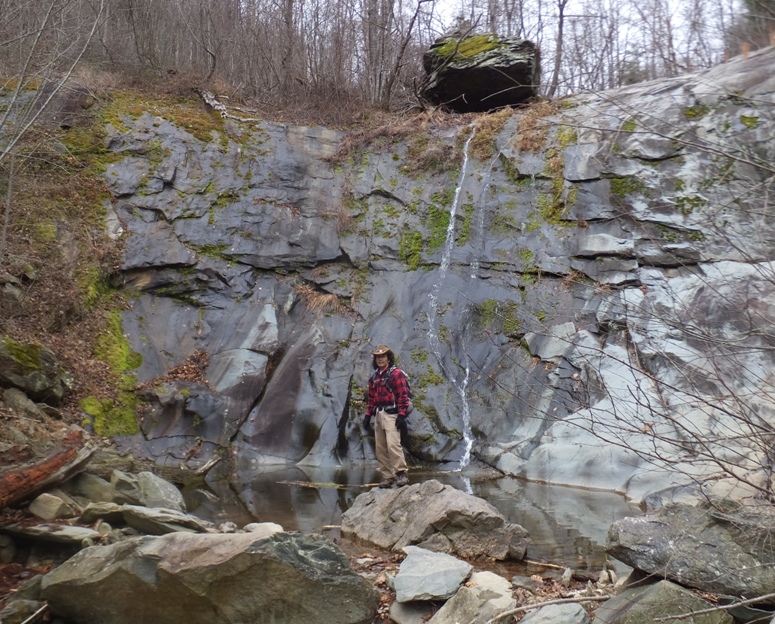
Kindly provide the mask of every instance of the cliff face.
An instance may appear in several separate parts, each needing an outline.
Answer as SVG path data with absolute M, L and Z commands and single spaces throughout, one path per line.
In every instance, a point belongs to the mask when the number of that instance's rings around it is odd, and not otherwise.
M 196 447 L 200 462 L 222 447 L 231 449 L 233 479 L 246 480 L 263 463 L 359 463 L 374 456 L 360 425 L 373 345 L 387 342 L 396 352 L 415 389 L 411 450 L 418 459 L 466 463 L 473 455 L 507 473 L 547 482 L 621 491 L 634 498 L 720 472 L 704 453 L 724 456 L 723 471 L 756 469 L 760 462 L 757 445 L 771 421 L 772 331 L 775 327 L 773 222 L 769 200 L 775 157 L 775 50 L 767 49 L 706 72 L 470 119 L 453 127 L 418 118 L 364 139 L 321 128 L 227 121 L 222 131 L 198 138 L 162 117 L 144 114 L 109 128 L 110 151 L 126 155 L 109 166 L 105 178 L 115 198 L 113 207 L 128 236 L 123 266 L 126 288 L 140 292 L 123 316 L 124 332 L 143 359 L 138 381 L 152 380 L 200 349 L 211 354 L 206 383 L 161 383 L 148 390 L 153 408 L 142 420 L 142 433 L 127 442 L 164 462 L 179 463 Z M 673 463 L 667 469 L 657 463 L 662 455 Z

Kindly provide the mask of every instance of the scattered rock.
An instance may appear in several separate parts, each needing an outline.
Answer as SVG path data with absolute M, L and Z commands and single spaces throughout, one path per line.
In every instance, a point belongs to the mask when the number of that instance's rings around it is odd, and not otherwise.
M 447 600 L 455 594 L 463 581 L 468 577 L 472 569 L 470 564 L 445 553 L 438 553 L 414 546 L 408 546 L 403 549 L 408 555 L 400 565 L 399 571 L 394 580 L 397 602 L 440 600 Z
M 515 607 L 516 603 L 512 596 L 510 583 L 504 578 L 491 572 L 485 571 L 472 574 L 469 582 L 464 585 L 430 620 L 427 624 L 455 624 L 462 622 L 469 624 L 483 624 L 498 615 Z

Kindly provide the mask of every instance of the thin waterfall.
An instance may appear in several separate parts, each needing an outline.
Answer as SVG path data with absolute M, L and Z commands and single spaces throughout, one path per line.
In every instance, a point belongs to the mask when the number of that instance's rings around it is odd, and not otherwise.
M 471 271 L 470 276 L 472 280 L 477 277 L 480 266 L 480 258 L 484 253 L 485 236 L 484 231 L 484 222 L 486 210 L 486 194 L 489 190 L 493 167 L 500 157 L 501 153 L 499 150 L 490 161 L 485 171 L 482 181 L 482 186 L 478 197 L 478 201 L 475 202 L 476 211 L 475 215 L 476 221 L 476 231 L 478 234 L 478 241 L 480 249 L 480 253 L 475 256 L 471 263 Z
M 462 189 L 466 178 L 469 158 L 468 150 L 471 142 L 475 135 L 476 128 L 472 126 L 471 133 L 463 146 L 463 161 L 461 169 L 450 210 L 450 217 L 441 261 L 438 273 L 438 278 L 429 295 L 429 325 L 428 336 L 431 349 L 443 373 L 459 394 L 461 400 L 463 424 L 464 452 L 460 462 L 461 471 L 470 462 L 473 443 L 473 436 L 471 427 L 470 410 L 467 394 L 467 387 L 469 379 L 469 367 L 467 361 L 467 355 L 464 369 L 465 373 L 462 378 L 453 370 L 448 370 L 442 357 L 439 335 L 439 315 L 438 296 L 445 281 L 448 270 L 454 243 L 454 235 L 455 221 Z M 466 483 L 466 489 L 470 491 L 470 483 Z

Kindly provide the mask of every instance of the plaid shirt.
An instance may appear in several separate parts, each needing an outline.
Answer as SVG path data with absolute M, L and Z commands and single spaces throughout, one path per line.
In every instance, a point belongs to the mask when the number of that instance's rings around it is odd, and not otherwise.
M 405 417 L 409 402 L 408 383 L 405 375 L 399 368 L 387 368 L 384 372 L 377 370 L 369 380 L 367 408 L 367 414 L 372 418 L 377 409 L 397 405 L 397 415 Z M 389 375 L 389 384 L 393 391 L 392 394 L 385 385 Z

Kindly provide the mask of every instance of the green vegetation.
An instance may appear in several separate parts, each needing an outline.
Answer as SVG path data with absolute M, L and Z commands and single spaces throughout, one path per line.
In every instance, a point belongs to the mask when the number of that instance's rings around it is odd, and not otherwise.
M 628 117 L 625 121 L 623 121 L 620 127 L 620 131 L 627 133 L 631 133 L 635 131 L 637 127 L 636 119 L 632 117 Z
M 676 206 L 681 214 L 688 215 L 692 213 L 695 209 L 699 209 L 707 204 L 707 200 L 700 196 L 694 195 L 696 196 L 677 196 L 675 199 Z
M 710 107 L 706 105 L 696 104 L 696 105 L 685 107 L 683 110 L 684 117 L 689 120 L 698 119 L 704 116 L 710 112 Z
M 24 374 L 40 370 L 42 365 L 41 356 L 42 346 L 38 344 L 22 343 L 8 338 L 0 339 L 0 340 L 16 365 L 19 367 Z
M 480 53 L 494 49 L 499 45 L 498 37 L 494 35 L 478 35 L 461 40 L 458 38 L 451 38 L 442 45 L 432 50 L 440 57 L 445 58 L 450 56 L 456 52 L 456 58 L 461 57 L 468 58 Z
M 97 358 L 107 363 L 116 383 L 118 391 L 116 397 L 102 397 L 90 396 L 81 400 L 80 404 L 82 409 L 93 418 L 95 430 L 98 434 L 106 436 L 137 433 L 137 412 L 140 405 L 140 399 L 133 391 L 136 384 L 136 377 L 132 371 L 142 364 L 142 356 L 130 349 L 128 340 L 123 333 L 120 310 L 113 310 L 108 315 L 107 331 L 99 338 L 95 354 Z
M 403 262 L 408 265 L 409 270 L 416 270 L 419 266 L 421 259 L 423 244 L 422 234 L 418 231 L 407 228 L 403 231 L 399 244 L 399 259 Z
M 754 129 L 758 127 L 759 123 L 759 118 L 756 116 L 752 116 L 740 115 L 740 121 L 746 128 L 750 129 Z
M 644 183 L 634 176 L 625 176 L 627 177 L 611 178 L 610 181 L 610 186 L 611 194 L 618 198 L 623 198 L 628 195 L 637 194 L 648 195 L 648 188 Z

